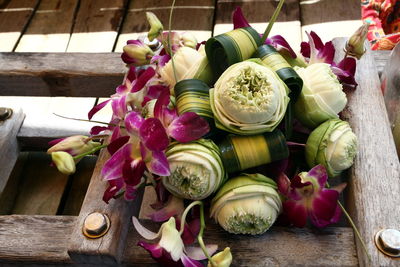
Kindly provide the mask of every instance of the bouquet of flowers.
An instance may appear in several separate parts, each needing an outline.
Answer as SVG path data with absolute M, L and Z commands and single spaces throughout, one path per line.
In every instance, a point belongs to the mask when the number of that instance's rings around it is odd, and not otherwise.
M 204 207 L 210 207 L 210 215 L 225 230 L 233 234 L 261 234 L 268 230 L 279 217 L 280 222 L 303 228 L 308 222 L 320 228 L 338 222 L 343 208 L 338 200 L 345 183 L 329 188 L 328 182 L 350 167 L 357 152 L 357 138 L 348 123 L 340 119 L 338 114 L 347 106 L 346 90 L 354 90 L 357 84 L 354 78 L 356 61 L 364 52 L 365 26 L 348 40 L 345 57 L 339 62 L 333 62 L 335 51 L 332 42 L 323 43 L 315 32 L 307 33 L 309 41 L 301 44 L 301 55 L 297 55 L 281 35 L 267 37 L 283 3 L 281 0 L 263 36 L 255 31 L 247 21 L 239 7 L 233 12 L 233 30 L 199 43 L 189 32 L 180 33 L 163 30 L 163 25 L 153 13 L 148 12 L 147 17 L 150 27 L 146 40 L 129 40 L 123 50 L 122 59 L 128 67 L 124 80 L 110 99 L 94 107 L 89 113 L 89 120 L 98 111 L 110 103 L 113 112 L 111 122 L 91 128 L 91 136 L 74 136 L 54 141 L 49 151 L 54 163 L 61 172 L 69 174 L 75 172 L 75 164 L 84 156 L 106 147 L 111 156 L 103 166 L 102 175 L 109 185 L 102 198 L 107 204 L 111 199 L 123 196 L 128 201 L 134 200 L 139 189 L 144 186 L 153 186 L 157 194 L 157 202 L 151 205 L 156 211 L 150 216 L 153 221 L 163 222 L 157 234 L 144 228 L 135 216 L 133 222 L 137 231 L 147 240 L 159 239 L 158 243 L 139 242 L 139 246 L 147 250 L 156 261 L 164 265 L 202 266 L 200 260 L 208 259 L 208 266 L 229 266 L 233 258 L 229 247 L 216 254 L 217 245 L 204 245 L 203 234 L 205 226 Z M 199 247 L 195 247 L 196 238 Z

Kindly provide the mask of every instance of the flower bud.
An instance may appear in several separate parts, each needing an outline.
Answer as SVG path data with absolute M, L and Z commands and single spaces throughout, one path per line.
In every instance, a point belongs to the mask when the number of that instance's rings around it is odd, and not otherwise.
M 189 32 L 185 32 L 181 34 L 181 41 L 183 45 L 183 46 L 190 47 L 194 49 L 196 48 L 197 44 L 197 40 L 195 36 L 191 33 Z
M 152 57 L 153 57 L 154 53 L 149 46 L 148 46 L 141 41 L 139 40 L 130 40 L 126 43 L 128 44 L 123 47 L 123 53 L 121 56 L 122 60 L 127 64 L 131 64 L 135 66 L 140 66 L 144 65 L 149 64 Z
M 69 175 L 74 173 L 76 169 L 75 163 L 73 158 L 69 153 L 61 151 L 57 151 L 59 152 L 55 152 L 51 153 L 52 160 L 53 162 L 56 166 L 59 171 L 64 174 Z
M 101 145 L 101 143 L 92 141 L 87 136 L 79 135 L 75 135 L 77 136 L 72 136 L 65 138 L 58 142 L 50 148 L 49 148 L 47 152 L 48 154 L 59 151 L 63 151 L 68 153 L 74 156 L 87 152 L 100 145 Z
M 218 253 L 211 257 L 212 261 L 212 263 L 210 262 L 209 261 L 207 267 L 228 267 L 231 265 L 232 261 L 232 255 L 229 247 L 226 247 L 224 250 Z
M 368 30 L 370 24 L 369 23 L 365 23 L 351 36 L 346 44 L 346 45 L 345 49 L 348 54 L 357 58 L 358 59 L 360 59 L 363 54 L 365 53 L 366 49 L 364 46 L 365 41 L 367 36 Z
M 163 31 L 163 26 L 162 24 L 155 14 L 151 12 L 146 12 L 146 16 L 147 20 L 151 27 L 147 35 L 149 40 L 152 41 L 160 35 Z

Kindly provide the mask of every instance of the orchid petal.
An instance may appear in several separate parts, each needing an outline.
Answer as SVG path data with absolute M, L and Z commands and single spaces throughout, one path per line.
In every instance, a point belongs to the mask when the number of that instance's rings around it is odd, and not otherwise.
M 162 182 L 158 182 L 155 188 L 155 190 L 157 197 L 157 202 L 150 205 L 153 209 L 161 209 L 170 199 L 171 194 L 170 193 L 164 186 Z
M 106 106 L 107 104 L 111 99 L 109 99 L 107 100 L 102 102 L 98 104 L 91 109 L 88 114 L 88 119 L 91 120 L 94 115 L 100 110 Z
M 313 177 L 317 180 L 320 187 L 320 189 L 324 188 L 327 181 L 328 175 L 327 177 L 327 172 L 324 166 L 322 165 L 318 165 L 314 167 L 308 172 L 307 176 L 309 176 Z
M 121 189 L 123 186 L 123 182 L 121 179 L 118 179 L 114 180 L 108 181 L 109 185 L 108 187 L 105 191 L 102 200 L 108 204 L 110 199 L 114 197 Z
M 169 139 L 165 130 L 165 129 L 159 119 L 153 118 L 147 118 L 142 124 L 139 131 L 141 140 L 146 147 L 152 151 L 161 151 L 166 149 L 169 143 Z
M 178 141 L 183 143 L 192 141 L 200 138 L 209 132 L 210 128 L 208 122 L 197 114 L 193 112 L 186 112 L 171 122 L 168 128 L 168 135 Z
M 170 101 L 170 95 L 169 91 L 163 91 L 158 98 L 155 105 L 154 110 L 154 116 L 162 121 L 163 121 L 163 114 L 164 110 L 168 105 Z
M 132 186 L 135 186 L 139 184 L 144 173 L 145 169 L 145 163 L 140 159 L 136 159 L 132 161 L 126 159 L 122 167 L 122 172 L 125 184 Z
M 135 80 L 136 78 L 136 67 L 132 65 L 133 66 L 130 66 L 128 71 L 127 74 L 126 79 L 130 81 L 131 82 Z
M 196 238 L 197 237 L 200 230 L 200 219 L 198 218 L 196 218 L 187 223 L 184 224 L 184 229 L 182 235 L 182 239 L 185 245 L 189 245 L 195 242 Z M 180 225 L 181 225 L 180 221 L 177 220 L 179 228 L 180 231 Z
M 183 254 L 181 258 L 182 263 L 184 267 L 204 267 L 202 266 L 204 265 L 199 262 L 195 260 L 190 258 Z
M 121 131 L 119 126 L 115 127 L 114 128 L 110 139 L 110 143 L 111 143 L 122 136 Z M 119 119 L 116 120 L 117 122 L 118 125 L 120 121 Z
M 124 95 L 119 98 L 113 98 L 111 102 L 111 104 L 113 112 L 114 115 L 119 118 L 124 118 L 127 112 L 126 95 Z
M 180 261 L 173 261 L 170 256 L 168 252 L 165 251 L 162 247 L 157 244 L 149 244 L 145 242 L 141 241 L 137 244 L 147 250 L 149 252 L 150 252 L 152 258 L 162 266 L 175 267 L 181 267 L 182 265 Z
M 151 220 L 156 222 L 160 222 L 168 220 L 170 217 L 179 215 L 183 213 L 184 209 L 183 199 L 181 199 L 172 195 L 171 195 L 169 200 L 164 207 L 158 210 L 150 215 Z
M 122 136 L 112 141 L 107 147 L 108 152 L 112 155 L 117 151 L 124 145 L 128 142 L 129 138 L 129 136 Z
M 127 185 L 126 183 L 125 187 L 124 198 L 126 201 L 130 201 L 134 200 L 137 196 L 137 188 L 135 186 Z
M 203 260 L 207 258 L 204 254 L 203 250 L 199 247 L 186 247 L 185 249 L 186 255 L 192 259 L 197 260 Z M 211 256 L 217 251 L 218 247 L 218 245 L 214 244 L 208 244 L 207 246 L 206 244 L 206 249 L 209 255 Z
M 152 155 L 151 161 L 147 162 L 146 161 L 146 166 L 150 172 L 157 175 L 164 176 L 169 176 L 170 174 L 169 163 L 166 156 L 164 152 L 160 151 L 152 151 L 154 152 L 149 151 Z
M 283 171 L 279 176 L 278 179 L 278 191 L 285 196 L 287 196 L 290 188 L 290 181 Z
M 244 16 L 242 12 L 241 6 L 240 8 L 239 6 L 233 11 L 232 16 L 232 17 L 234 28 L 234 29 L 246 27 L 251 27 L 250 25 Z
M 288 200 L 284 202 L 283 203 L 283 209 L 289 220 L 297 227 L 303 227 L 306 225 L 307 219 L 307 212 L 305 207 L 296 201 Z
M 340 61 L 338 65 L 332 64 L 331 68 L 333 72 L 338 78 L 339 81 L 341 82 L 345 89 L 354 89 L 356 88 L 358 84 L 355 79 L 356 63 L 356 59 L 354 58 L 347 57 Z
M 182 239 L 181 240 L 180 234 L 176 228 L 176 225 L 174 217 L 171 217 L 167 222 L 163 223 L 162 227 L 161 228 L 161 238 L 159 242 L 159 245 L 165 249 L 166 251 L 170 253 L 171 257 L 174 261 L 178 261 L 184 254 L 184 245 Z
M 151 60 L 151 64 L 157 63 L 159 67 L 162 67 L 166 65 L 171 58 L 171 56 L 167 54 L 163 54 L 165 55 L 157 55 L 153 56 Z
M 141 90 L 150 79 L 155 75 L 155 71 L 152 67 L 148 67 L 144 72 L 140 74 L 140 75 L 136 80 L 136 81 L 131 90 L 132 93 Z
M 134 216 L 133 215 L 132 220 L 133 224 L 137 232 L 144 238 L 148 240 L 153 240 L 159 237 L 161 233 L 161 230 L 159 233 L 155 233 L 149 230 L 140 224 L 139 220 Z
M 328 189 L 324 189 L 313 199 L 312 206 L 312 210 L 310 211 L 310 215 L 311 221 L 315 226 L 319 227 L 323 227 L 329 225 L 327 224 L 336 223 L 340 218 L 340 209 L 337 202 L 339 195 L 338 191 Z
M 286 41 L 284 37 L 280 35 L 276 35 L 266 39 L 265 43 L 273 46 L 277 51 L 281 52 L 285 51 L 286 52 L 293 58 L 297 58 L 297 56 L 293 49 L 291 48 L 290 44 Z
M 301 42 L 300 47 L 301 45 L 300 53 L 302 54 L 304 58 L 310 58 L 311 51 L 310 44 L 306 42 Z
M 109 129 L 109 127 L 103 126 L 93 126 L 90 131 L 90 135 L 97 135 L 102 132 Z
M 151 85 L 153 86 L 149 86 L 147 94 L 145 97 L 143 103 L 142 101 L 142 106 L 143 106 L 149 101 L 153 99 L 158 99 L 162 93 L 168 92 L 169 94 L 169 90 L 168 86 L 160 85 Z
M 126 151 L 124 150 L 130 149 L 131 145 L 129 144 L 130 143 L 126 144 L 117 151 L 107 160 L 102 169 L 101 173 L 105 180 L 112 180 L 117 179 L 122 177 L 122 165 L 124 164 L 126 156 Z
M 307 35 L 309 40 L 309 64 L 319 63 L 323 63 L 332 64 L 335 52 L 335 49 L 331 41 L 324 44 L 323 44 L 321 40 L 315 32 L 311 31 L 311 33 L 306 32 Z M 306 57 L 308 53 L 308 46 L 302 43 L 301 46 L 301 53 Z
M 142 125 L 144 121 L 144 119 L 141 115 L 140 113 L 132 111 L 125 117 L 125 126 L 127 131 L 132 134 L 136 134 L 136 136 L 138 132 L 139 134 L 139 130 Z

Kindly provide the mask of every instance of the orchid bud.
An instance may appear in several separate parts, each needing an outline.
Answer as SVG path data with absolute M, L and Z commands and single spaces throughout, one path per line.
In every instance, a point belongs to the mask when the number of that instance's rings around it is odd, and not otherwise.
M 54 152 L 63 151 L 75 156 L 89 151 L 100 145 L 101 145 L 101 143 L 92 141 L 89 137 L 81 135 L 77 135 L 75 136 L 71 136 L 63 139 L 48 149 L 47 153 L 50 154 Z
M 59 152 L 55 152 L 51 153 L 52 160 L 53 162 L 56 166 L 59 171 L 64 174 L 69 175 L 74 173 L 76 169 L 75 163 L 73 158 L 69 153 L 62 151 L 57 151 Z
M 154 53 L 149 46 L 148 46 L 141 41 L 139 40 L 130 40 L 126 43 L 128 44 L 123 47 L 123 53 L 121 56 L 122 60 L 127 64 L 131 64 L 135 66 L 140 66 L 144 65 L 149 64 L 152 57 L 153 57 Z
M 366 49 L 364 46 L 365 40 L 367 36 L 368 30 L 370 23 L 366 23 L 360 27 L 349 39 L 346 45 L 345 49 L 348 54 L 357 58 L 358 59 L 360 59 L 363 54 L 365 53 Z
M 183 46 L 190 47 L 195 49 L 197 45 L 197 40 L 195 36 L 191 33 L 189 32 L 185 32 L 181 34 L 181 41 L 183 45 Z
M 149 23 L 151 28 L 150 29 L 147 36 L 150 41 L 152 41 L 160 35 L 163 31 L 163 26 L 162 24 L 155 14 L 151 12 L 146 12 L 146 16 L 148 23 Z
M 232 261 L 232 255 L 229 247 L 226 247 L 224 250 L 218 253 L 211 257 L 212 261 L 213 262 L 208 262 L 208 263 L 207 267 L 228 267 L 231 265 Z

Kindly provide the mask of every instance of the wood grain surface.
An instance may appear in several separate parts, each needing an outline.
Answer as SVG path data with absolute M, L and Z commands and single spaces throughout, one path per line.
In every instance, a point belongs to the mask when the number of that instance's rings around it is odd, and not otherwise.
M 89 264 L 118 264 L 122 259 L 123 253 L 125 248 L 128 229 L 131 223 L 131 217 L 136 214 L 137 215 L 140 205 L 141 195 L 135 202 L 128 202 L 121 198 L 114 200 L 113 198 L 108 205 L 100 199 L 108 185 L 106 181 L 101 176 L 101 170 L 109 155 L 107 151 L 103 149 L 100 154 L 83 203 L 80 212 L 73 229 L 68 247 L 68 254 L 75 263 Z M 100 238 L 96 239 L 88 239 L 82 233 L 82 226 L 84 221 L 88 214 L 94 212 L 99 212 L 105 214 L 110 218 L 111 226 L 107 234 Z
M 76 216 L 51 216 L 29 215 L 10 215 L 8 216 L 0 216 L 0 265 L 4 267 L 7 263 L 16 266 L 23 266 L 26 264 L 38 264 L 36 265 L 72 263 L 66 250 L 69 237 L 76 220 Z
M 11 96 L 66 96 L 89 97 L 108 97 L 115 92 L 115 88 L 121 83 L 126 69 L 124 64 L 120 58 L 120 54 L 108 53 L 98 53 L 94 54 L 86 53 L 0 53 L 0 95 Z
M 0 3 L 0 52 L 11 52 L 15 47 L 21 35 L 24 31 L 30 20 L 40 0 L 2 0 Z
M 19 152 L 19 145 L 17 141 L 17 134 L 23 122 L 25 116 L 23 112 L 19 109 L 14 109 L 12 113 L 11 117 L 4 121 L 0 121 L 0 178 L 0 194 L 2 193 L 7 183 L 7 182 L 17 160 Z
M 78 0 L 42 0 L 39 5 L 16 49 L 14 50 L 17 52 L 65 52 L 70 38 L 71 31 L 73 26 L 75 13 L 78 6 Z
M 398 206 L 400 202 L 400 166 L 395 147 L 382 94 L 380 88 L 380 83 L 373 56 L 366 41 L 367 51 L 358 63 L 356 75 L 356 80 L 359 84 L 357 89 L 348 94 L 348 105 L 342 113 L 344 119 L 348 121 L 357 137 L 359 146 L 357 155 L 353 166 L 349 172 L 347 204 L 351 214 L 367 246 L 369 253 L 372 257 L 372 262 L 369 262 L 359 242 L 356 238 L 359 262 L 361 266 L 399 266 L 399 261 L 385 256 L 379 252 L 374 243 L 374 236 L 379 230 L 387 228 L 400 229 L 400 210 Z M 333 40 L 336 50 L 336 62 L 343 57 L 343 48 L 346 41 L 345 37 Z

